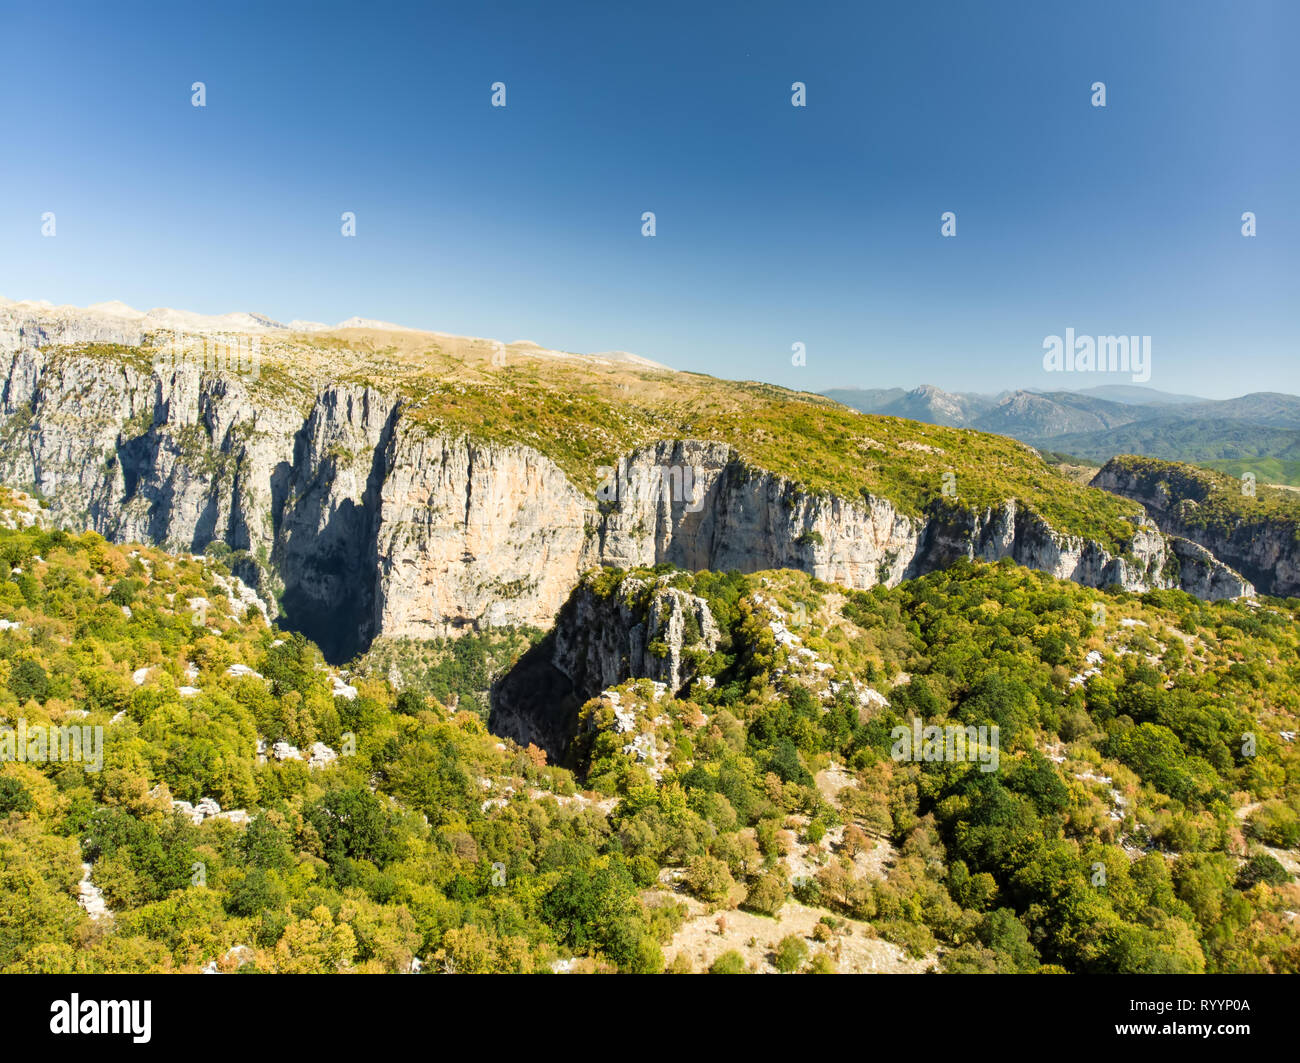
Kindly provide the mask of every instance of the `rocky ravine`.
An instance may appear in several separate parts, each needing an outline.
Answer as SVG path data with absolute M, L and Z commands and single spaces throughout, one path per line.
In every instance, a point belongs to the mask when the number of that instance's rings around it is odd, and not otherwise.
M 624 455 L 595 500 L 581 494 L 552 460 L 530 448 L 431 434 L 404 416 L 402 400 L 365 387 L 325 387 L 315 392 L 259 387 L 255 401 L 240 375 L 211 375 L 185 364 L 154 368 L 146 356 L 125 363 L 92 355 L 54 356 L 27 346 L 0 356 L 0 480 L 35 490 L 50 501 L 55 519 L 92 527 L 115 541 L 143 540 L 196 551 L 217 540 L 234 549 L 237 573 L 280 601 L 287 622 L 316 639 L 333 659 L 348 657 L 377 635 L 431 637 L 476 627 L 523 623 L 547 628 L 584 570 L 597 565 L 635 566 L 668 562 L 690 569 L 798 568 L 856 589 L 913 576 L 965 557 L 1005 558 L 1089 585 L 1119 584 L 1132 590 L 1174 584 L 1206 598 L 1248 593 L 1248 584 L 1210 558 L 1202 556 L 1173 579 L 1169 555 L 1187 552 L 1149 526 L 1137 527 L 1125 557 L 1113 556 L 1097 543 L 1059 534 L 1012 501 L 983 513 L 941 518 L 904 516 L 882 497 L 859 503 L 803 493 L 784 478 L 748 467 L 724 443 L 667 441 Z
M 1204 525 L 1198 518 L 1198 500 L 1177 497 L 1159 472 L 1137 470 L 1127 467 L 1121 458 L 1106 463 L 1091 481 L 1092 485 L 1140 503 L 1165 534 L 1196 543 L 1207 553 L 1226 562 L 1249 578 L 1262 593 L 1284 597 L 1300 595 L 1300 542 L 1297 538 L 1294 522 L 1259 520 L 1243 522 L 1227 533 Z

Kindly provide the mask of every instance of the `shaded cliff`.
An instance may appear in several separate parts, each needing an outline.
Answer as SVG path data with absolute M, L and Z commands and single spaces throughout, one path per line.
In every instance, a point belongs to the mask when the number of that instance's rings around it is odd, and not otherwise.
M 1300 594 L 1300 502 L 1290 494 L 1180 463 L 1122 455 L 1106 463 L 1092 480 L 1092 485 L 1140 503 L 1165 533 L 1191 541 L 1248 578 L 1260 592 L 1286 597 Z
M 671 586 L 672 573 L 653 580 L 627 575 L 610 588 L 605 578 L 592 575 L 580 583 L 558 613 L 554 629 L 493 686 L 490 725 L 492 732 L 539 745 L 555 760 L 563 760 L 576 729 L 579 710 L 585 701 L 631 678 L 649 679 L 676 695 L 695 677 L 699 664 L 718 647 L 719 629 L 704 599 Z

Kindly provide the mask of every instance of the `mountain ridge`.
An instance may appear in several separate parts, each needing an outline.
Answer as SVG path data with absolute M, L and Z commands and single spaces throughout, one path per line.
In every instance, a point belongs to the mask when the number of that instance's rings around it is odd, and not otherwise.
M 1174 461 L 1232 463 L 1233 472 L 1248 472 L 1252 458 L 1288 484 L 1300 485 L 1300 468 L 1287 464 L 1300 458 L 1300 397 L 1274 392 L 1255 392 L 1229 399 L 1208 400 L 1126 385 L 1105 385 L 1077 391 L 1016 390 L 998 397 L 949 393 L 928 385 L 897 396 L 884 390 L 835 389 L 822 393 L 861 411 L 885 414 L 898 411 L 928 423 L 947 424 L 1006 435 L 1039 449 L 1104 464 L 1109 458 L 1128 453 Z

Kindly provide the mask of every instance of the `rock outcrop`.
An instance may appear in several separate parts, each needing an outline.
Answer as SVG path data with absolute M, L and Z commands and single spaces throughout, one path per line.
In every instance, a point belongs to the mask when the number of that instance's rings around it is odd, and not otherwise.
M 622 580 L 615 595 L 599 595 L 587 584 L 580 585 L 557 618 L 553 664 L 572 681 L 578 692 L 588 697 L 633 677 L 662 683 L 675 694 L 694 676 L 695 667 L 687 656 L 690 651 L 707 656 L 716 649 L 720 633 L 705 600 L 668 585 L 671 575 L 652 583 L 632 576 Z
M 553 631 L 493 687 L 490 725 L 492 732 L 539 745 L 555 760 L 562 760 L 575 731 L 578 709 L 589 699 L 630 679 L 647 679 L 676 696 L 695 678 L 698 664 L 717 649 L 720 631 L 704 599 L 670 586 L 671 573 L 652 582 L 633 576 L 624 577 L 611 592 L 602 592 L 589 579 L 578 586 L 558 614 Z
M 1140 503 L 1165 534 L 1187 544 L 1179 547 L 1194 575 L 1182 578 L 1188 592 L 1204 598 L 1231 597 L 1231 581 L 1216 573 L 1196 577 L 1206 563 L 1226 563 L 1262 593 L 1286 597 L 1300 595 L 1300 530 L 1295 519 L 1243 518 L 1225 526 L 1221 521 L 1207 520 L 1204 508 L 1208 498 L 1195 477 L 1175 475 L 1187 467 L 1145 459 L 1135 462 L 1118 457 L 1105 464 L 1092 481 L 1092 485 Z M 1171 480 L 1183 485 L 1183 491 L 1171 484 Z

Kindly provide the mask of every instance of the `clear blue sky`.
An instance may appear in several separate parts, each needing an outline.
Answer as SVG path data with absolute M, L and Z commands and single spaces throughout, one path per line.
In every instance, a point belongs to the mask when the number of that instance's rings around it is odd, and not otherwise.
M 459 3 L 453 4 L 8 2 L 0 10 L 6 47 L 0 70 L 0 120 L 8 146 L 0 173 L 0 295 L 83 305 L 103 300 L 334 322 L 354 314 L 435 329 L 589 351 L 623 348 L 680 367 L 807 388 L 936 385 L 957 391 L 1127 383 L 1127 378 L 1042 373 L 1042 339 L 1053 333 L 1151 335 L 1154 387 L 1219 397 L 1255 390 L 1300 391 L 1300 62 L 1300 5 L 1291 2 L 943 3 Z M 340 236 L 340 213 L 356 211 L 358 237 Z M 957 212 L 957 238 L 940 237 L 940 214 Z M 507 108 L 490 107 L 492 82 L 507 83 Z M 793 81 L 807 82 L 807 108 L 790 106 Z M 1258 237 L 1240 236 L 1244 210 L 1258 214 Z M 57 213 L 57 237 L 40 237 L 42 212 Z M 206 82 L 207 108 L 191 107 L 191 83 Z M 1106 82 L 1107 108 L 1090 106 L 1091 84 Z M 640 235 L 644 210 L 657 213 L 657 236 Z M 806 344 L 807 366 L 790 366 L 793 342 Z

